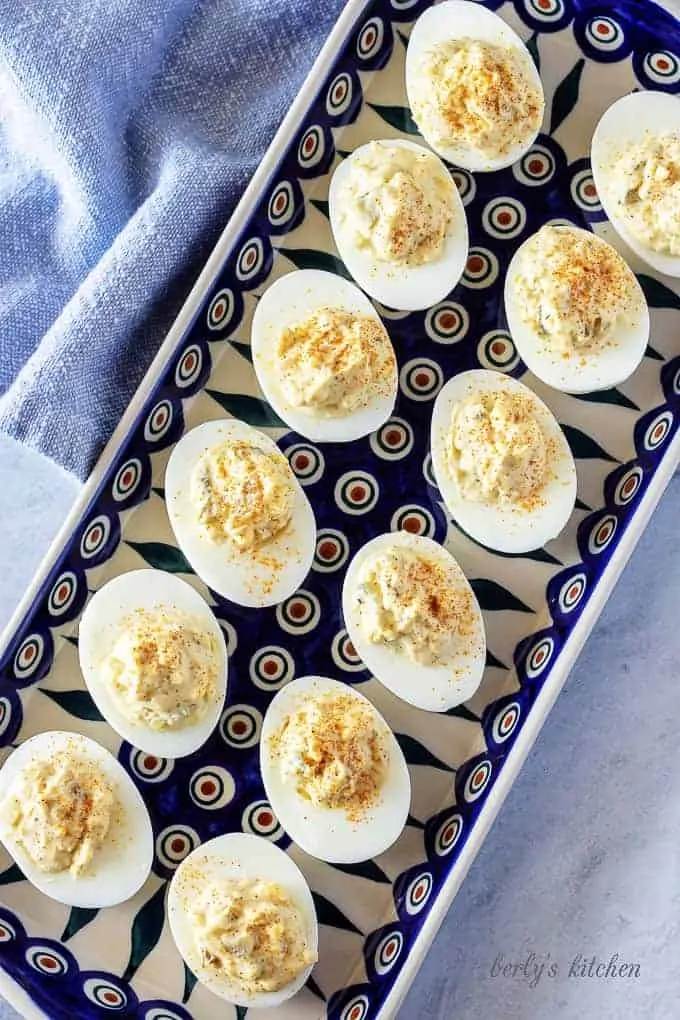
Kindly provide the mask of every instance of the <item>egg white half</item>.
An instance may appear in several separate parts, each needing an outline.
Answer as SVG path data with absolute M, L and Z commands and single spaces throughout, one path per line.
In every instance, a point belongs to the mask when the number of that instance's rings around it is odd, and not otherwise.
M 574 460 L 564 434 L 549 408 L 526 386 L 513 378 L 491 370 L 472 370 L 459 374 L 448 381 L 437 396 L 433 412 L 431 434 L 431 450 L 434 475 L 446 506 L 455 522 L 476 541 L 489 548 L 502 552 L 519 554 L 539 548 L 559 534 L 565 526 L 574 507 L 577 481 Z M 522 393 L 533 401 L 536 418 L 547 440 L 553 444 L 555 456 L 549 462 L 550 477 L 542 490 L 536 507 L 531 509 L 498 504 L 492 501 L 464 500 L 448 467 L 446 451 L 454 405 L 478 392 L 505 390 Z
M 403 754 L 392 731 L 375 707 L 355 689 L 332 679 L 318 676 L 308 676 L 291 681 L 277 693 L 265 715 L 260 742 L 260 769 L 267 796 L 281 824 L 296 844 L 313 857 L 332 863 L 356 863 L 373 858 L 386 850 L 397 840 L 405 825 L 410 805 L 410 778 Z M 386 777 L 379 801 L 357 820 L 350 821 L 343 810 L 316 807 L 297 793 L 294 783 L 282 778 L 280 766 L 271 752 L 271 740 L 280 730 L 286 717 L 317 695 L 344 693 L 370 705 L 378 730 L 381 734 L 388 758 Z
M 619 215 L 612 187 L 612 167 L 618 156 L 631 146 L 639 145 L 655 135 L 680 132 L 680 100 L 676 96 L 656 91 L 641 91 L 624 96 L 609 107 L 600 119 L 593 135 L 591 146 L 591 164 L 594 182 L 601 203 L 615 230 L 635 254 L 655 270 L 673 277 L 680 277 L 680 257 L 656 252 L 646 247 L 628 230 L 625 220 Z
M 522 318 L 521 309 L 523 298 L 517 289 L 517 278 L 522 273 L 527 257 L 527 247 L 535 235 L 531 236 L 516 252 L 507 271 L 504 296 L 508 327 L 522 360 L 536 377 L 555 389 L 571 393 L 586 393 L 615 386 L 627 379 L 635 370 L 643 357 L 649 338 L 650 323 L 648 307 L 641 287 L 632 271 L 628 271 L 630 292 L 633 298 L 630 314 L 616 327 L 616 339 L 609 341 L 601 350 L 579 351 L 566 359 L 560 351 L 551 351 L 547 340 L 532 329 Z M 610 248 L 607 242 L 588 231 L 575 228 L 568 229 L 596 240 L 602 245 Z M 544 272 L 550 272 L 547 265 Z
M 369 434 L 379 428 L 391 415 L 397 395 L 398 377 L 395 359 L 389 393 L 376 392 L 367 405 L 345 415 L 323 416 L 296 407 L 288 401 L 281 386 L 281 368 L 276 353 L 278 340 L 284 330 L 304 321 L 322 308 L 337 308 L 371 318 L 382 325 L 380 318 L 369 300 L 355 285 L 335 274 L 317 270 L 298 270 L 283 276 L 267 289 L 257 305 L 252 322 L 251 345 L 254 365 L 260 386 L 268 402 L 287 425 L 309 440 L 323 442 L 348 442 Z
M 201 983 L 219 996 L 234 1004 L 254 1008 L 275 1007 L 292 997 L 306 982 L 313 968 L 309 966 L 291 983 L 278 991 L 245 995 L 242 989 L 203 966 L 195 946 L 191 921 L 187 913 L 187 907 L 206 884 L 212 881 L 248 879 L 280 883 L 304 917 L 308 945 L 316 953 L 318 949 L 318 928 L 314 904 L 308 884 L 300 870 L 291 858 L 274 844 L 261 837 L 240 833 L 231 833 L 214 838 L 197 847 L 179 866 L 171 882 L 168 897 L 168 918 L 173 938 L 182 957 Z
M 384 686 L 408 703 L 428 711 L 445 711 L 468 700 L 474 694 L 481 681 L 486 661 L 486 642 L 483 618 L 476 598 L 460 566 L 448 551 L 432 539 L 399 531 L 378 536 L 364 545 L 353 558 L 346 572 L 342 596 L 343 613 L 348 632 L 355 649 L 367 667 Z M 448 574 L 450 587 L 470 591 L 475 613 L 475 636 L 464 640 L 454 658 L 445 666 L 426 666 L 413 661 L 392 645 L 373 643 L 366 637 L 361 624 L 361 607 L 357 596 L 359 575 L 365 562 L 395 547 L 403 547 L 436 561 Z
M 190 498 L 190 482 L 192 473 L 202 454 L 226 440 L 247 442 L 267 453 L 278 451 L 276 444 L 265 434 L 236 419 L 206 422 L 188 432 L 175 447 L 168 463 L 165 478 L 166 500 L 169 519 L 179 546 L 194 570 L 210 588 L 225 598 L 246 607 L 261 607 L 275 605 L 291 595 L 299 588 L 310 569 L 314 556 L 316 537 L 316 525 L 311 505 L 297 479 L 290 473 L 296 496 L 292 517 L 288 526 L 259 549 L 244 552 L 227 542 L 217 544 L 210 540 L 198 522 L 196 510 Z
M 467 38 L 511 48 L 516 51 L 532 82 L 544 94 L 539 74 L 524 43 L 513 29 L 493 12 L 470 0 L 446 0 L 425 10 L 417 20 L 410 37 L 406 58 L 406 87 L 410 105 L 421 87 L 418 69 L 425 55 L 436 46 L 449 41 Z M 471 171 L 491 171 L 501 169 L 511 165 L 527 152 L 537 137 L 538 132 L 533 132 L 510 148 L 503 156 L 493 158 L 485 157 L 465 144 L 436 145 L 425 135 L 425 139 L 438 154 L 449 162 Z
M 7 822 L 4 811 L 0 812 L 0 839 L 29 881 L 43 894 L 64 904 L 85 908 L 103 908 L 121 903 L 133 896 L 146 881 L 152 864 L 154 848 L 152 828 L 147 809 L 138 790 L 119 762 L 104 747 L 80 734 L 49 730 L 23 742 L 9 757 L 0 771 L 0 798 L 4 797 L 18 774 L 34 760 L 50 760 L 55 754 L 65 751 L 96 763 L 103 777 L 112 784 L 117 802 L 107 839 L 96 852 L 88 869 L 83 875 L 76 877 L 67 871 L 52 874 L 40 871 L 17 840 Z
M 204 744 L 218 723 L 226 697 L 228 664 L 224 635 L 211 609 L 201 596 L 186 581 L 160 570 L 144 569 L 121 574 L 105 584 L 90 600 L 80 620 L 78 649 L 81 669 L 88 689 L 97 707 L 106 720 L 121 737 L 144 752 L 162 758 L 178 758 L 192 753 Z M 191 614 L 216 641 L 218 662 L 218 685 L 215 699 L 204 716 L 194 723 L 173 729 L 157 731 L 128 719 L 103 675 L 102 665 L 124 630 L 124 619 L 142 608 L 150 612 L 161 609 Z
M 347 223 L 342 221 L 344 191 L 354 161 L 364 155 L 371 142 L 357 149 L 336 168 L 329 185 L 329 205 L 331 225 L 335 242 L 341 257 L 353 279 L 370 296 L 390 308 L 400 310 L 420 310 L 436 304 L 449 294 L 459 281 L 465 269 L 468 253 L 468 231 L 465 210 L 456 186 L 452 188 L 452 216 L 439 259 L 420 265 L 394 265 L 378 261 L 369 249 L 358 248 Z M 432 153 L 410 140 L 381 140 L 381 144 L 395 148 L 406 148 L 431 157 Z M 440 170 L 448 175 L 443 163 Z

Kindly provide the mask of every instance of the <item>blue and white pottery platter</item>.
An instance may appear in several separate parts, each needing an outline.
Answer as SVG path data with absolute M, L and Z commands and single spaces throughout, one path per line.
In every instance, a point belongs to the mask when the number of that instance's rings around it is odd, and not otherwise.
M 369 438 L 344 445 L 313 445 L 284 429 L 259 394 L 250 359 L 249 324 L 258 298 L 273 280 L 297 266 L 346 272 L 333 249 L 326 204 L 329 174 L 346 154 L 370 138 L 412 135 L 403 82 L 406 41 L 424 0 L 350 0 L 347 8 L 37 580 L 11 626 L 0 662 L 0 743 L 6 748 L 51 727 L 85 732 L 115 752 L 147 800 L 157 849 L 152 876 L 134 900 L 111 910 L 68 909 L 34 891 L 3 851 L 0 860 L 0 963 L 5 974 L 0 989 L 31 1015 L 67 1020 L 115 1015 L 156 1020 L 209 1020 L 245 1016 L 196 984 L 174 947 L 164 915 L 168 881 L 180 861 L 198 842 L 230 830 L 257 833 L 288 849 L 311 882 L 321 926 L 320 959 L 306 990 L 270 1015 L 273 1020 L 387 1020 L 395 1011 L 570 667 L 678 460 L 680 399 L 680 299 L 677 287 L 629 256 L 652 309 L 652 342 L 637 373 L 618 389 L 581 398 L 551 392 L 526 372 L 505 329 L 501 299 L 504 272 L 516 247 L 544 222 L 565 219 L 614 239 L 595 192 L 587 158 L 597 118 L 614 99 L 639 87 L 680 92 L 680 26 L 669 13 L 640 0 L 521 0 L 487 3 L 525 37 L 543 77 L 547 103 L 543 131 L 532 150 L 513 168 L 484 176 L 453 171 L 468 211 L 472 245 L 466 275 L 446 301 L 422 314 L 382 310 L 399 358 L 400 393 L 394 419 Z M 148 565 L 182 574 L 210 601 L 227 637 L 230 656 L 230 697 L 219 727 L 199 753 L 175 762 L 156 759 L 124 744 L 100 718 L 79 673 L 76 643 L 79 616 L 91 592 L 119 573 Z M 377 860 L 346 868 L 319 863 L 292 846 L 266 800 L 258 769 L 258 736 L 264 711 L 276 691 L 295 674 L 327 674 L 361 686 L 395 729 L 410 767 L 413 796 L 408 824 L 399 842 Z M 316 561 L 302 589 L 276 609 L 244 610 L 214 596 L 191 571 L 174 542 L 164 505 L 163 474 L 171 449 L 186 428 L 230 414 L 272 431 L 313 503 L 319 530 Z M 565 532 L 542 551 L 518 558 L 494 554 L 474 543 L 448 522 L 431 476 L 427 436 L 432 403 L 443 382 L 458 371 L 483 366 L 524 378 L 555 411 L 577 459 L 578 505 Z M 463 565 L 484 611 L 490 649 L 483 685 L 467 704 L 440 716 L 421 712 L 395 699 L 365 671 L 343 629 L 339 594 L 346 561 L 364 542 L 382 531 L 404 527 L 447 543 Z

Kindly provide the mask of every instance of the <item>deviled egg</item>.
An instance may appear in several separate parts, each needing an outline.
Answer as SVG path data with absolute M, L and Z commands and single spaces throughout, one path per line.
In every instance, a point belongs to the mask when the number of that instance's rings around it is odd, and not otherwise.
M 89 692 L 106 721 L 128 742 L 149 754 L 165 758 L 176 758 L 188 755 L 203 745 L 219 721 L 226 694 L 228 664 L 224 635 L 208 604 L 189 584 L 166 572 L 147 569 L 125 573 L 109 581 L 92 597 L 81 617 L 78 648 L 81 668 Z
M 486 656 L 485 630 L 480 609 L 471 587 L 453 556 L 435 541 L 403 531 L 377 536 L 361 548 L 350 563 L 344 581 L 342 598 L 343 612 L 349 635 L 358 654 L 377 679 L 396 695 L 414 706 L 431 711 L 444 711 L 469 699 L 481 682 Z
M 328 678 L 311 676 L 293 680 L 277 693 L 265 715 L 260 742 L 260 769 L 267 796 L 282 826 L 302 849 L 318 859 L 334 863 L 355 863 L 375 857 L 395 842 L 404 828 L 410 804 L 410 779 L 402 751 L 384 719 L 367 698 L 351 687 Z
M 257 1009 L 277 1006 L 294 995 L 305 983 L 317 959 L 318 929 L 314 905 L 306 880 L 293 860 L 275 845 L 260 837 L 241 833 L 218 836 L 197 847 L 180 865 L 172 879 L 168 899 L 168 915 L 171 931 L 179 952 L 198 980 L 214 993 L 236 1005 Z
M 210 588 L 222 596 L 248 608 L 275 605 L 295 592 L 309 571 L 314 557 L 316 525 L 312 508 L 284 455 L 268 436 L 241 421 L 230 419 L 205 423 L 187 433 L 176 446 L 167 465 L 165 481 L 168 514 L 178 544 L 194 570 Z
M 591 144 L 591 162 L 594 181 L 601 202 L 613 226 L 633 252 L 655 269 L 671 276 L 680 276 L 680 99 L 663 92 L 643 91 L 624 96 L 607 109 L 596 127 Z
M 643 291 L 631 269 L 613 247 L 592 232 L 572 227 L 547 225 L 533 235 L 518 249 L 509 266 L 505 284 L 505 306 L 509 329 L 520 355 L 530 370 L 548 385 L 567 392 L 585 393 L 617 385 L 633 373 L 643 357 L 649 338 L 649 314 Z
M 431 152 L 409 140 L 371 141 L 358 148 L 336 168 L 330 183 L 329 200 L 331 226 L 338 250 L 351 276 L 366 293 L 390 308 L 401 310 L 423 309 L 439 302 L 455 287 L 464 271 L 468 253 L 468 235 L 466 215 L 456 186 L 443 163 Z
M 508 553 L 522 553 L 541 547 L 563 530 L 573 509 L 576 495 L 576 473 L 573 457 L 563 432 L 548 407 L 527 387 L 513 378 L 488 370 L 470 370 L 450 379 L 438 394 L 433 411 L 431 434 L 431 450 L 434 475 L 446 507 L 456 523 L 476 541 L 489 548 Z
M 285 275 L 268 288 L 258 303 L 253 319 L 251 337 L 253 360 L 259 383 L 269 403 L 289 427 L 312 441 L 347 442 L 376 431 L 390 416 L 396 399 L 398 380 L 396 359 L 389 336 L 371 303 L 357 287 L 332 273 L 315 270 L 299 270 Z
M 417 20 L 410 37 L 406 60 L 406 86 L 410 106 L 419 130 L 429 145 L 447 161 L 472 171 L 491 171 L 511 165 L 531 147 L 540 129 L 544 110 L 544 96 L 540 77 L 526 46 L 512 28 L 493 12 L 469 0 L 448 0 L 428 8 Z
M 106 749 L 84 735 L 52 730 L 27 739 L 11 754 L 0 771 L 0 839 L 25 875 L 40 892 L 62 903 L 87 909 L 117 905 L 133 896 L 148 878 L 153 857 L 153 835 L 148 813 L 140 794 L 123 768 Z

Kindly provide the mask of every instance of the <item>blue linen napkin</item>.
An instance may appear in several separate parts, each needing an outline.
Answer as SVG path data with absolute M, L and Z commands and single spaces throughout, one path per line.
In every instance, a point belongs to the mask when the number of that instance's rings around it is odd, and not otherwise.
M 82 478 L 87 475 L 169 327 L 344 3 L 340 0 L 0 0 L 0 429 L 43 452 Z

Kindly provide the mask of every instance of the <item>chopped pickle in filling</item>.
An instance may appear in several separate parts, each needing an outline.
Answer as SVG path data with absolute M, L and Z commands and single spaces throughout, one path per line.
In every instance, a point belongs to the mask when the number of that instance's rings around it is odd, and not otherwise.
M 215 636 L 205 629 L 198 618 L 175 610 L 158 609 L 152 612 L 139 609 L 123 622 L 122 632 L 102 666 L 106 678 L 122 711 L 131 721 L 145 725 L 155 730 L 174 729 L 199 721 L 216 698 L 219 666 L 218 648 Z
M 632 145 L 619 155 L 611 169 L 611 184 L 618 210 L 631 234 L 644 246 L 658 253 L 674 256 L 680 256 L 680 134 L 669 134 L 658 136 L 650 135 L 641 145 Z
M 529 74 L 526 63 L 516 49 L 469 38 L 445 41 L 435 46 L 425 55 L 415 78 L 416 85 L 412 99 L 413 115 L 425 137 L 435 146 L 465 146 L 487 158 L 501 158 L 516 145 L 530 140 L 539 131 L 545 100 Z
M 378 319 L 336 308 L 321 308 L 309 318 L 285 329 L 279 339 L 277 351 L 281 370 L 281 387 L 286 397 L 293 406 L 318 414 L 345 415 L 365 406 L 377 395 L 390 395 L 395 373 L 395 360 L 387 332 Z
M 317 958 L 308 942 L 306 923 L 302 913 L 282 886 L 275 882 L 258 879 L 230 879 L 205 885 L 196 900 L 189 904 L 189 915 L 193 926 L 195 942 L 202 966 L 241 989 L 247 995 L 279 991 L 289 984 Z
M 293 512 L 296 492 L 292 473 L 286 458 L 280 452 L 267 452 L 244 440 L 227 440 L 205 452 L 194 469 L 191 482 L 191 498 L 197 510 L 199 521 L 214 542 L 229 541 L 242 551 L 255 549 L 276 536 L 288 526 Z
M 545 484 L 548 468 L 548 443 L 534 412 L 533 400 L 523 393 L 497 391 L 474 394 L 460 402 L 454 409 L 448 447 L 449 468 L 458 485 L 462 498 L 531 507 Z
M 358 818 L 377 801 L 386 775 L 387 757 L 381 733 L 371 706 L 348 694 L 324 694 L 310 699 L 298 710 L 287 716 L 280 730 L 272 740 L 271 752 L 278 757 L 283 778 L 295 783 L 298 794 L 318 807 L 343 809 L 350 819 Z
M 405 148 L 389 146 L 379 142 L 371 142 L 365 153 L 353 159 L 344 194 L 341 214 L 343 226 L 352 236 L 356 246 L 369 252 L 380 262 L 396 265 L 418 265 L 430 262 L 440 257 L 452 217 L 454 184 L 434 155 Z
M 414 661 L 427 666 L 445 665 L 456 654 L 462 639 L 474 633 L 474 610 L 472 596 L 468 590 L 452 586 L 451 577 L 440 563 L 410 549 L 397 546 L 366 561 L 360 573 L 358 596 L 361 609 L 361 628 L 372 643 L 394 644 Z
M 113 786 L 101 773 L 95 762 L 68 751 L 58 751 L 48 760 L 34 760 L 18 773 L 4 798 L 1 809 L 11 828 L 15 838 L 38 869 L 47 873 L 69 872 L 76 878 L 87 871 L 97 851 L 103 844 L 109 832 L 116 804 Z
M 521 271 L 515 280 L 520 313 L 525 323 L 538 335 L 544 338 L 552 351 L 565 356 L 596 351 L 615 339 L 616 327 L 626 315 L 630 316 L 635 298 L 635 281 L 629 268 L 618 253 L 598 237 L 567 228 L 545 226 L 526 245 Z

